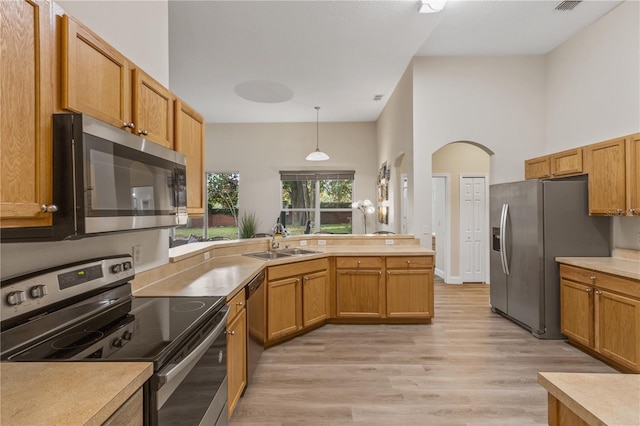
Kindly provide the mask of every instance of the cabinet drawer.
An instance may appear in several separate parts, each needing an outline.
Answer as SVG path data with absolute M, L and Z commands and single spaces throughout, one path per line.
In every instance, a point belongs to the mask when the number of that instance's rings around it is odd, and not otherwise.
M 573 281 L 578 282 L 589 285 L 593 284 L 592 280 L 591 278 L 596 274 L 590 270 L 572 266 L 561 264 L 560 267 L 560 277 Z
M 246 301 L 245 296 L 245 292 L 244 288 L 238 292 L 228 303 L 229 309 L 228 323 L 232 321 L 240 311 L 245 308 L 245 303 Z
M 336 260 L 336 267 L 341 269 L 350 268 L 382 268 L 383 264 L 383 259 L 380 257 L 338 257 Z
M 269 281 L 295 276 L 306 274 L 328 269 L 328 261 L 325 257 L 324 259 L 320 259 L 290 263 L 282 265 L 269 267 L 267 273 Z
M 402 257 L 386 257 L 386 264 L 387 268 L 392 269 L 418 269 L 433 268 L 433 256 L 412 256 L 408 257 L 404 256 Z

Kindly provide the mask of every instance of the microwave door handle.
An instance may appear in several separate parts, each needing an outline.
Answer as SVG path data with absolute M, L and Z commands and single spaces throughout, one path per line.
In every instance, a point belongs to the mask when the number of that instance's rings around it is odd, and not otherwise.
M 157 374 L 158 380 L 161 385 L 169 382 L 180 375 L 181 373 L 191 365 L 199 360 L 219 335 L 223 332 L 226 327 L 226 322 L 229 315 L 229 311 L 227 311 L 224 316 L 220 321 L 220 322 L 210 334 L 191 352 L 182 360 L 177 364 L 174 365 L 166 371 L 161 371 Z

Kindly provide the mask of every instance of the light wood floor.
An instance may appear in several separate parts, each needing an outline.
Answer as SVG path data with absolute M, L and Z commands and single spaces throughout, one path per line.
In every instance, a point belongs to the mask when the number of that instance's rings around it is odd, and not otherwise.
M 237 407 L 230 423 L 235 426 L 262 425 L 496 425 L 546 425 L 547 396 L 544 389 L 537 384 L 537 371 L 548 371 L 613 373 L 613 369 L 561 341 L 538 340 L 529 333 L 505 319 L 492 313 L 489 307 L 489 287 L 483 284 L 449 285 L 437 283 L 435 287 L 436 316 L 431 325 L 329 325 L 264 352 L 250 385 Z

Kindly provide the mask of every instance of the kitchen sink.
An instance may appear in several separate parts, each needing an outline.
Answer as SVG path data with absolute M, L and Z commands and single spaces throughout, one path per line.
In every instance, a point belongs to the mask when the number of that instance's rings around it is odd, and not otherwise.
M 267 260 L 274 259 L 289 257 L 292 255 L 285 253 L 281 251 L 264 251 L 262 252 L 246 253 L 243 255 L 247 256 L 254 257 Z
M 280 253 L 283 253 L 292 256 L 299 256 L 313 254 L 322 253 L 318 251 L 317 251 L 298 248 L 288 248 L 277 251 Z
M 296 248 L 286 248 L 286 249 L 266 251 L 260 252 L 247 253 L 243 254 L 246 256 L 254 257 L 267 260 L 274 259 L 284 258 L 294 256 L 292 257 L 316 254 L 321 252 L 311 250 Z

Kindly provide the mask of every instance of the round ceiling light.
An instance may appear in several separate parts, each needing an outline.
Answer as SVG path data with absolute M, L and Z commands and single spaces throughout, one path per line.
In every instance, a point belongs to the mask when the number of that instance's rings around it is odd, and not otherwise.
M 293 93 L 291 89 L 279 83 L 270 81 L 258 80 L 253 80 L 241 83 L 235 86 L 235 93 L 242 98 L 250 101 L 262 103 L 276 103 L 285 102 L 289 100 L 293 97 Z

